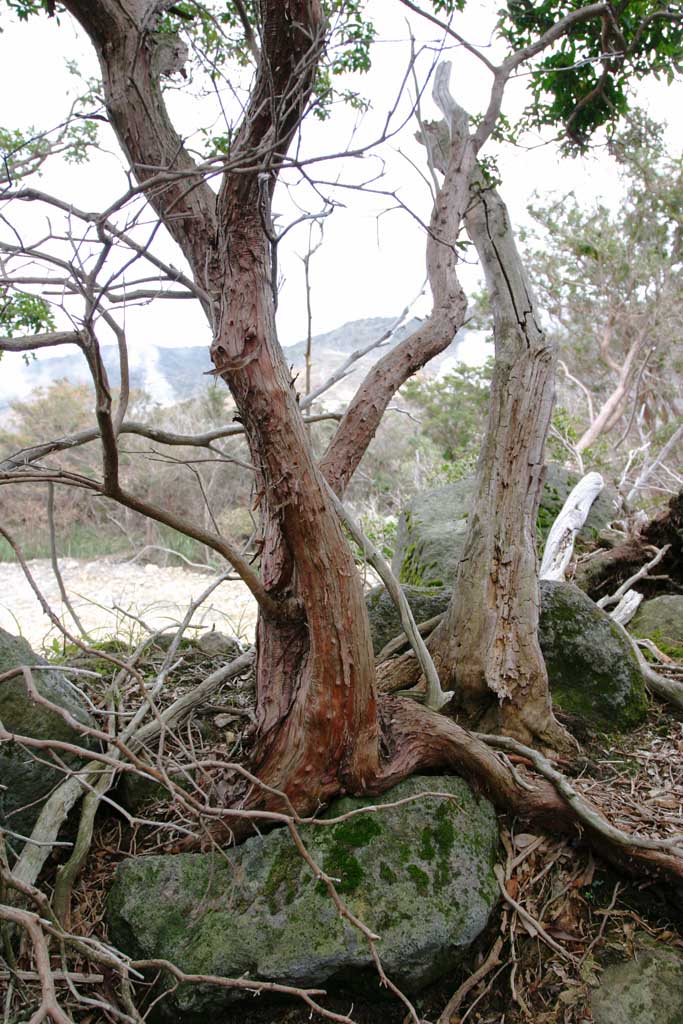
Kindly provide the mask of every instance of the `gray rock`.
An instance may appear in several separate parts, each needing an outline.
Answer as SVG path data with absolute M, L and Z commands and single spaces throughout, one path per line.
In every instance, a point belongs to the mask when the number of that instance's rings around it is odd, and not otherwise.
M 541 581 L 541 608 L 539 624 L 539 640 L 548 672 L 553 700 L 561 709 L 579 716 L 583 721 L 607 732 L 631 730 L 643 721 L 647 710 L 647 700 L 643 677 L 628 639 L 623 630 L 579 588 L 569 582 Z
M 679 951 L 660 946 L 639 951 L 633 961 L 608 967 L 602 975 L 599 988 L 593 993 L 591 1007 L 595 1024 L 683 1024 L 683 959 Z
M 399 614 L 392 599 L 384 587 L 380 585 L 372 589 L 366 596 L 374 653 L 377 655 L 385 645 L 402 631 Z M 402 589 L 407 598 L 417 624 L 424 622 L 443 612 L 447 608 L 452 592 L 450 587 L 434 588 L 426 588 L 404 585 Z
M 239 643 L 235 638 L 221 632 L 212 630 L 203 634 L 194 642 L 194 646 L 201 652 L 209 657 L 216 657 L 223 656 L 226 661 L 238 657 L 242 650 Z
M 643 602 L 629 625 L 629 631 L 635 636 L 649 638 L 665 653 L 669 654 L 677 660 L 683 658 L 683 595 L 663 595 Z
M 13 743 L 3 743 L 0 747 L 0 779 L 5 789 L 0 791 L 0 821 L 9 829 L 22 835 L 30 835 L 45 798 L 65 774 L 57 768 L 49 767 L 49 754 L 44 751 L 32 752 Z M 95 747 L 56 712 L 35 703 L 29 698 L 23 676 L 19 675 L 2 683 L 0 687 L 0 720 L 8 731 L 38 739 L 50 739 L 75 743 L 81 746 Z M 61 708 L 66 710 L 80 723 L 90 726 L 97 725 L 86 709 L 82 698 L 61 672 L 52 668 L 33 672 L 33 679 L 39 693 Z M 0 629 L 0 674 L 19 665 L 46 666 L 48 662 L 36 654 L 25 640 Z M 75 756 L 63 752 L 59 755 L 70 768 L 80 763 Z M 9 847 L 18 853 L 22 844 L 9 836 Z
M 464 544 L 467 528 L 467 518 L 472 505 L 474 478 L 467 478 L 451 485 L 420 493 L 413 498 L 399 519 L 396 545 L 391 567 L 401 582 L 421 587 L 439 587 L 453 582 Z M 543 541 L 570 492 L 580 478 L 557 464 L 549 464 L 538 517 L 538 530 Z M 577 537 L 577 545 L 593 538 L 614 517 L 616 494 L 612 488 L 605 488 L 594 504 L 583 528 Z
M 604 731 L 626 731 L 638 725 L 645 717 L 647 702 L 642 675 L 625 633 L 593 601 L 573 584 L 553 581 L 541 581 L 541 602 L 539 624 L 539 640 L 547 669 L 553 701 L 560 709 L 578 716 L 587 727 Z M 385 590 L 377 588 L 368 594 L 368 606 L 374 649 L 377 654 L 387 641 L 402 632 L 399 615 Z M 452 592 L 450 588 L 421 588 L 402 586 L 417 622 L 424 621 L 446 609 Z
M 287 830 L 277 830 L 217 855 L 189 854 L 135 858 L 119 864 L 107 906 L 109 935 L 119 948 L 136 957 L 164 957 L 187 971 L 291 984 L 362 989 L 366 996 L 381 995 L 367 942 L 336 910 L 321 882 L 317 882 L 298 854 Z M 333 825 L 301 827 L 302 837 L 314 859 L 338 882 L 338 891 L 353 912 L 381 937 L 377 947 L 388 975 L 406 991 L 417 991 L 454 965 L 485 926 L 498 897 L 492 868 L 498 854 L 498 833 L 494 810 L 486 800 L 476 798 L 464 781 L 451 777 L 412 777 L 377 799 L 368 800 L 344 799 L 331 806 L 327 816 L 336 816 L 365 805 L 385 803 L 428 790 L 452 793 L 454 800 L 431 797 Z M 245 994 L 206 986 L 184 986 L 165 1003 L 169 1017 L 187 1022 L 209 1019 Z

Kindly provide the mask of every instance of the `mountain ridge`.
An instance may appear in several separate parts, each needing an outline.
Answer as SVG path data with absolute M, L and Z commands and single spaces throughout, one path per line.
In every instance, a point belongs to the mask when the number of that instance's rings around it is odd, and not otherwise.
M 170 348 L 151 345 L 141 350 L 130 350 L 130 388 L 145 391 L 155 403 L 165 406 L 188 400 L 201 393 L 214 378 L 209 375 L 213 367 L 205 345 Z M 67 355 L 31 360 L 24 364 L 17 361 L 11 366 L 11 373 L 5 373 L 7 354 L 0 364 L 0 414 L 6 414 L 13 399 L 26 400 L 34 390 L 48 387 L 57 380 L 66 379 L 73 383 L 90 383 L 88 368 L 80 352 Z M 348 322 L 333 330 L 316 335 L 312 340 L 312 383 L 314 388 L 323 382 L 357 350 L 364 348 L 374 339 L 380 339 L 396 321 L 392 318 L 374 317 Z M 422 321 L 414 318 L 398 328 L 389 341 L 374 349 L 355 364 L 352 372 L 325 395 L 325 400 L 335 405 L 348 401 L 355 391 L 361 378 L 380 357 L 418 327 Z M 305 364 L 306 340 L 282 347 L 288 363 L 301 385 Z M 119 387 L 118 354 L 117 346 L 103 346 L 102 357 L 112 388 Z M 447 350 L 429 364 L 428 372 L 436 374 L 447 359 L 453 359 L 468 334 L 461 332 Z

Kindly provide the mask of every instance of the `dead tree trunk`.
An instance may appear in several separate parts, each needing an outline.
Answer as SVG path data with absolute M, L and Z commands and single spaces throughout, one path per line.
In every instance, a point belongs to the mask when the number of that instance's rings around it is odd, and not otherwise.
M 450 710 L 467 724 L 552 749 L 571 749 L 574 743 L 553 716 L 546 669 L 538 641 L 539 594 L 536 522 L 543 481 L 545 444 L 553 405 L 556 354 L 539 325 L 533 298 L 515 242 L 504 203 L 495 189 L 487 187 L 482 171 L 476 169 L 471 179 L 471 202 L 465 223 L 483 265 L 494 314 L 495 361 L 487 428 L 478 463 L 473 504 L 451 605 L 429 644 L 444 689 L 456 692 Z M 449 133 L 443 123 L 427 126 L 426 141 L 432 162 L 442 171 Z M 467 115 L 442 91 L 439 101 L 451 124 L 467 125 Z M 401 665 L 387 673 L 384 681 L 391 689 L 402 675 Z
M 486 187 L 480 175 L 474 185 L 474 201 L 465 223 L 480 256 L 494 312 L 495 361 L 487 429 L 478 464 L 473 504 L 468 523 L 468 532 L 456 580 L 456 595 L 445 618 L 437 661 L 443 674 L 457 681 L 454 701 L 458 714 L 487 731 L 499 731 L 528 743 L 558 749 L 571 743 L 552 714 L 546 671 L 538 640 L 539 593 L 536 522 L 544 475 L 544 449 L 554 399 L 555 353 L 539 325 L 533 300 L 513 238 L 505 205 L 495 190 Z

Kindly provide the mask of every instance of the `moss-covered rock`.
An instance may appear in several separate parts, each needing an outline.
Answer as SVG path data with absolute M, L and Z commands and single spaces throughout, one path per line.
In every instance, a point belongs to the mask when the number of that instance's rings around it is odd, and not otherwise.
M 604 732 L 625 731 L 639 725 L 645 717 L 647 705 L 644 681 L 636 658 L 625 632 L 579 588 L 569 583 L 553 581 L 541 581 L 541 611 L 539 625 L 539 639 L 549 677 L 553 702 L 563 710 L 579 716 L 585 722 Z
M 580 717 L 586 727 L 602 731 L 625 731 L 638 725 L 644 718 L 647 705 L 643 677 L 624 631 L 576 587 L 570 583 L 542 581 L 539 627 L 539 639 L 547 669 L 552 697 L 560 709 Z M 387 641 L 402 632 L 399 615 L 386 591 L 376 588 L 367 596 L 374 649 L 377 654 Z M 417 622 L 438 614 L 447 608 L 452 592 L 450 588 L 426 589 L 402 586 Z
M 643 602 L 629 625 L 629 630 L 635 637 L 650 638 L 664 652 L 676 660 L 683 660 L 683 595 L 663 595 Z
M 107 907 L 110 938 L 125 952 L 136 957 L 166 957 L 186 971 L 291 984 L 362 989 L 366 996 L 382 996 L 368 946 L 359 932 L 339 916 L 323 884 L 315 879 L 300 857 L 287 831 L 278 830 L 220 854 L 188 854 L 130 859 L 119 865 Z M 343 799 L 330 807 L 329 818 L 369 804 L 382 804 L 430 790 L 452 794 L 452 799 L 425 797 L 396 808 L 356 815 L 338 824 L 304 826 L 301 835 L 315 861 L 337 881 L 337 889 L 352 911 L 381 937 L 377 947 L 389 977 L 408 991 L 416 991 L 453 966 L 484 928 L 498 897 L 493 869 L 498 849 L 498 830 L 492 806 L 483 799 L 477 800 L 464 782 L 451 776 L 408 779 L 382 797 L 369 800 Z M 185 986 L 164 1003 L 168 1017 L 189 1023 L 209 1018 L 245 993 L 206 986 Z
M 399 614 L 392 599 L 384 587 L 380 585 L 372 589 L 366 596 L 374 653 L 378 654 L 386 644 L 402 631 Z M 407 598 L 417 624 L 426 621 L 441 613 L 447 608 L 452 592 L 452 588 L 418 587 L 403 584 L 402 589 Z
M 638 950 L 636 958 L 629 962 L 608 967 L 602 975 L 599 987 L 593 994 L 591 1005 L 594 1024 L 683 1024 L 683 957 L 679 951 L 659 945 Z
M 32 752 L 13 743 L 3 743 L 0 747 L 0 779 L 4 788 L 0 790 L 0 821 L 13 831 L 25 835 L 30 835 L 45 798 L 56 784 L 63 778 L 63 771 L 49 766 L 49 755 L 44 752 Z M 9 732 L 44 740 L 49 739 L 75 743 L 81 746 L 94 746 L 57 713 L 31 700 L 22 674 L 0 684 L 0 720 Z M 32 672 L 35 687 L 41 695 L 69 713 L 79 722 L 92 727 L 96 724 L 86 709 L 82 697 L 62 673 L 52 668 Z M 18 666 L 47 666 L 48 662 L 36 654 L 25 640 L 0 629 L 0 674 Z M 70 768 L 80 763 L 74 756 L 61 751 L 60 756 Z M 23 844 L 9 837 L 10 848 L 17 852 Z
M 396 545 L 392 567 L 401 582 L 419 587 L 440 587 L 446 584 L 452 584 L 464 544 L 467 528 L 467 520 L 473 500 L 474 478 L 466 478 L 454 484 L 416 494 L 399 519 Z M 549 464 L 538 516 L 538 530 L 543 541 L 579 476 L 556 464 Z M 577 537 L 577 545 L 593 538 L 614 516 L 616 495 L 613 489 L 605 488 L 592 507 L 585 524 Z

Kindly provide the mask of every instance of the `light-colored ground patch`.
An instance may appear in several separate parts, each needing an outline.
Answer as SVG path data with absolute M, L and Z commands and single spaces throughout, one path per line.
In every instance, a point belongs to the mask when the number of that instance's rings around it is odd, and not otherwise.
M 157 629 L 179 622 L 183 617 L 190 602 L 198 597 L 214 579 L 210 574 L 174 567 L 161 567 L 105 558 L 96 561 L 62 560 L 60 566 L 67 591 L 78 615 L 93 639 L 139 632 L 139 627 L 125 613 L 137 616 L 152 628 Z M 44 613 L 19 564 L 4 562 L 0 564 L 0 626 L 14 634 L 22 634 L 37 651 L 58 636 L 58 630 Z M 192 620 L 193 626 L 216 630 L 253 641 L 256 621 L 256 605 L 246 587 L 240 581 L 223 581 L 197 611 Z M 61 600 L 57 583 L 48 560 L 38 559 L 28 563 L 32 575 L 51 608 L 70 631 L 76 629 Z

